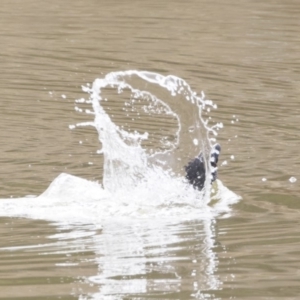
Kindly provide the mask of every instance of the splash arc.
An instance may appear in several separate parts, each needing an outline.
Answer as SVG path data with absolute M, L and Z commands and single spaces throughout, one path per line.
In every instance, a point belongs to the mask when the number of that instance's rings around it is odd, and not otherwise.
M 131 70 L 108 73 L 104 78 L 97 78 L 91 87 L 83 87 L 84 91 L 90 94 L 90 98 L 86 101 L 92 103 L 95 116 L 94 125 L 97 130 L 104 157 L 104 165 L 103 184 L 105 189 L 113 191 L 119 188 L 134 186 L 138 180 L 147 178 L 149 170 L 149 165 L 157 165 L 162 161 L 176 173 L 182 173 L 183 167 L 182 162 L 187 161 L 188 155 L 192 156 L 199 153 L 199 145 L 204 157 L 206 169 L 210 172 L 209 158 L 211 149 L 212 141 L 210 134 L 216 135 L 216 125 L 211 127 L 202 118 L 202 111 L 215 106 L 212 101 L 206 99 L 203 91 L 200 95 L 193 91 L 186 81 L 173 75 L 164 76 L 153 72 Z M 142 147 L 142 142 L 148 139 L 148 132 L 138 132 L 132 133 L 121 128 L 115 124 L 102 105 L 104 98 L 103 94 L 106 88 L 111 88 L 117 90 L 118 94 L 122 94 L 125 90 L 129 91 L 131 99 L 139 99 L 147 103 L 144 107 L 152 109 L 150 113 L 158 113 L 162 111 L 165 115 L 172 116 L 177 123 L 177 128 L 173 135 L 173 141 L 167 141 L 162 138 L 159 142 L 164 146 L 151 149 L 151 153 Z M 195 147 L 188 154 L 182 151 L 179 146 L 182 142 Z M 209 191 L 210 183 L 208 179 L 205 184 L 205 190 Z M 141 86 L 147 86 L 147 90 L 138 88 Z M 169 161 L 175 162 L 171 167 Z M 82 122 L 76 126 L 83 126 Z M 170 96 L 165 95 L 166 90 Z M 205 198 L 209 197 L 208 192 Z M 159 97 L 164 94 L 164 98 Z M 185 122 L 180 121 L 184 118 Z

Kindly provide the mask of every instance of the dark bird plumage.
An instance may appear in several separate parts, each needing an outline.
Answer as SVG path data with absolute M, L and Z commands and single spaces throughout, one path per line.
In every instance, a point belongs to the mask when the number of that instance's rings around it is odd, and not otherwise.
M 186 167 L 185 165 L 186 177 L 186 178 L 190 184 L 192 184 L 195 189 L 201 190 L 203 189 L 206 177 L 206 170 L 202 153 L 200 153 L 197 157 L 190 161 Z M 211 177 L 211 182 L 215 181 L 217 177 L 217 167 L 218 159 L 221 149 L 220 145 L 218 144 L 217 144 L 212 147 L 210 158 L 211 170 L 212 179 Z

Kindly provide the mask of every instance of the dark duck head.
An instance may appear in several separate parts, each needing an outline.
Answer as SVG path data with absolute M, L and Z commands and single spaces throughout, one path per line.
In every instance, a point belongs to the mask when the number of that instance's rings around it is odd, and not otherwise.
M 192 184 L 195 189 L 201 190 L 203 189 L 206 177 L 206 170 L 204 160 L 202 153 L 200 153 L 199 156 L 190 161 L 186 167 L 185 165 L 186 177 L 186 178 L 190 184 Z M 221 151 L 221 148 L 219 144 L 215 144 L 212 148 L 210 156 L 211 172 L 211 183 L 216 180 L 217 176 L 217 168 L 218 158 Z

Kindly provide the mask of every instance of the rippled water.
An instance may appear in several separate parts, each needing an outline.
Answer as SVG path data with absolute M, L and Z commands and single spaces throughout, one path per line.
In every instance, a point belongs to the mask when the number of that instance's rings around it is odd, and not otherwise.
M 16 200 L 1 200 L 1 218 L 0 271 L 1 299 L 216 299 L 298 299 L 300 293 L 299 226 L 299 164 L 297 155 L 299 135 L 299 109 L 298 100 L 300 75 L 299 52 L 299 5 L 297 1 L 234 1 L 215 3 L 206 1 L 138 2 L 53 1 L 46 3 L 13 0 L 3 2 L 0 11 L 1 37 L 0 56 L 1 66 L 0 79 L 1 197 Z M 202 90 L 219 108 L 203 114 L 204 119 L 211 117 L 210 124 L 223 123 L 224 128 L 218 131 L 217 141 L 222 145 L 219 171 L 220 187 L 243 197 L 238 203 L 222 205 L 223 214 L 215 213 L 219 201 L 202 209 L 189 204 L 170 206 L 171 197 L 159 197 L 168 191 L 170 181 L 159 180 L 148 194 L 129 191 L 110 199 L 97 184 L 84 179 L 103 182 L 103 155 L 96 152 L 101 148 L 95 128 L 82 126 L 70 131 L 69 125 L 93 121 L 93 116 L 78 112 L 73 108 L 92 109 L 74 102 L 87 96 L 80 87 L 118 70 L 143 70 L 183 78 L 199 96 Z M 173 118 L 158 121 L 144 118 L 138 123 L 131 123 L 119 112 L 117 102 L 108 102 L 104 108 L 117 112 L 111 119 L 119 125 L 132 124 L 152 134 L 154 144 L 166 131 L 171 139 L 175 131 Z M 77 177 L 59 177 L 63 184 L 52 185 L 52 198 L 16 198 L 42 194 L 60 173 L 72 174 Z M 178 144 L 178 152 L 189 154 L 197 149 L 187 141 Z M 181 113 L 181 125 L 188 124 L 192 119 L 183 106 L 175 106 Z M 70 189 L 64 180 L 71 180 Z M 157 204 L 150 203 L 151 195 Z M 102 197 L 101 205 L 95 201 Z M 178 188 L 176 180 L 171 182 Z M 63 193 L 66 197 L 55 197 Z

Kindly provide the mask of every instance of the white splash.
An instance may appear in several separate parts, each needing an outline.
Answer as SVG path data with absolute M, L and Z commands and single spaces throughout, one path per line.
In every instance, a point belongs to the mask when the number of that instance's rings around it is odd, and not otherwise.
M 217 130 L 222 127 L 221 123 L 210 127 L 201 117 L 202 109 L 215 106 L 211 100 L 206 100 L 203 92 L 199 97 L 184 80 L 173 75 L 165 76 L 156 73 L 132 70 L 121 72 L 113 72 L 108 74 L 103 78 L 96 79 L 91 88 L 87 86 L 82 89 L 91 95 L 85 102 L 92 104 L 95 119 L 92 125 L 97 129 L 102 148 L 101 150 L 104 156 L 104 165 L 103 184 L 105 189 L 111 191 L 127 188 L 131 188 L 151 177 L 154 169 L 156 173 L 160 167 L 166 169 L 166 165 L 174 172 L 183 174 L 183 164 L 166 164 L 160 165 L 159 162 L 178 161 L 185 162 L 202 151 L 207 162 L 209 162 L 211 143 L 209 135 L 217 136 Z M 175 123 L 174 130 L 156 140 L 146 132 L 139 132 L 127 126 L 127 130 L 122 126 L 116 125 L 112 119 L 113 115 L 107 113 L 102 104 L 103 99 L 108 103 L 112 100 L 107 93 L 111 93 L 111 89 L 115 90 L 121 99 L 119 103 L 124 103 L 122 109 L 129 119 L 133 120 L 142 114 L 153 117 L 154 122 L 160 118 L 171 118 Z M 188 154 L 178 146 L 182 143 L 195 146 L 192 151 Z M 209 202 L 209 180 L 207 180 L 204 196 L 206 202 Z M 150 141 L 159 146 L 148 148 L 142 146 Z M 183 109 L 188 115 L 183 117 L 188 121 L 180 122 Z M 169 96 L 164 95 L 163 101 L 159 96 L 169 91 Z M 148 90 L 141 90 L 138 86 L 145 86 L 145 82 Z M 92 124 L 80 123 L 75 126 L 84 126 Z M 210 164 L 206 162 L 206 166 L 210 173 Z M 83 98 L 76 101 L 83 103 Z M 197 130 L 190 131 L 193 126 Z M 166 172 L 168 177 L 172 172 Z M 126 96 L 122 101 L 122 94 Z
M 101 227 L 102 220 L 114 216 L 132 216 L 144 218 L 152 216 L 178 216 L 192 218 L 215 216 L 214 206 L 207 206 L 211 200 L 210 175 L 206 181 L 203 192 L 196 191 L 185 182 L 183 167 L 189 160 L 201 151 L 204 155 L 207 171 L 211 172 L 210 159 L 211 142 L 216 142 L 216 130 L 224 126 L 221 122 L 209 127 L 208 120 L 202 120 L 201 113 L 203 109 L 217 107 L 211 100 L 206 100 L 203 91 L 199 97 L 184 80 L 173 75 L 165 76 L 152 72 L 132 70 L 108 73 L 104 78 L 97 78 L 92 86 L 88 85 L 82 89 L 90 95 L 88 99 L 83 98 L 76 100 L 76 104 L 87 104 L 92 105 L 94 120 L 69 126 L 70 130 L 80 127 L 92 126 L 96 128 L 102 148 L 97 152 L 104 156 L 103 185 L 66 174 L 62 174 L 56 178 L 45 192 L 37 198 L 21 198 L 21 200 L 9 199 L 0 201 L 0 216 L 21 216 L 36 219 L 38 218 L 56 222 L 83 223 L 87 221 L 97 224 Z M 134 112 L 137 116 L 143 113 L 148 117 L 161 118 L 171 117 L 175 125 L 165 136 L 153 137 L 153 133 L 147 131 L 141 132 L 128 126 L 118 125 L 113 121 L 111 116 L 102 104 L 103 98 L 108 105 L 119 95 L 120 110 L 127 114 Z M 222 206 L 228 200 L 228 205 L 240 198 L 234 194 L 222 193 L 223 187 L 214 196 L 224 200 Z M 151 139 L 156 142 L 144 147 L 144 143 Z M 84 111 L 76 106 L 78 112 Z M 84 147 L 83 140 L 78 143 Z M 187 144 L 188 152 L 183 146 Z M 147 86 L 147 90 L 139 89 Z M 222 165 L 228 164 L 225 160 Z M 221 213 L 218 207 L 217 214 Z M 117 93 L 112 95 L 112 90 Z M 182 117 L 185 121 L 181 122 Z
M 206 100 L 203 91 L 199 97 L 184 80 L 173 75 L 165 76 L 156 73 L 134 70 L 130 71 L 108 73 L 104 78 L 96 79 L 91 88 L 88 84 L 82 89 L 89 94 L 89 98 L 75 100 L 78 105 L 92 105 L 92 110 L 85 110 L 76 106 L 76 111 L 94 115 L 94 120 L 69 126 L 70 130 L 91 125 L 96 128 L 102 148 L 97 153 L 104 156 L 104 166 L 103 183 L 94 182 L 67 174 L 60 174 L 40 196 L 34 198 L 4 199 L 0 200 L 0 216 L 19 217 L 47 220 L 60 227 L 72 229 L 71 233 L 61 233 L 51 236 L 52 239 L 65 240 L 71 238 L 80 243 L 80 237 L 89 237 L 94 246 L 98 268 L 97 275 L 88 277 L 87 281 L 99 286 L 99 291 L 88 296 L 82 295 L 78 299 L 117 299 L 124 291 L 143 294 L 152 283 L 154 289 L 170 290 L 179 288 L 183 279 L 179 276 L 175 276 L 174 285 L 165 282 L 163 288 L 159 280 L 151 282 L 144 278 L 136 280 L 119 280 L 117 286 L 113 277 L 152 273 L 151 260 L 152 244 L 167 243 L 177 243 L 184 240 L 180 233 L 180 227 L 185 221 L 198 220 L 202 225 L 199 252 L 201 262 L 196 275 L 198 279 L 193 288 L 195 292 L 192 297 L 201 297 L 201 290 L 217 290 L 222 284 L 215 274 L 218 262 L 217 256 L 213 250 L 215 243 L 214 221 L 217 216 L 229 216 L 232 204 L 237 202 L 240 198 L 228 189 L 218 180 L 214 183 L 212 196 L 209 175 L 202 193 L 185 183 L 183 166 L 202 150 L 206 163 L 206 169 L 210 172 L 210 157 L 211 143 L 216 141 L 217 131 L 223 127 L 222 123 L 211 126 L 201 117 L 202 109 L 208 111 L 217 107 L 211 100 Z M 142 131 L 134 120 L 144 117 L 153 118 L 153 123 L 167 119 L 175 126 L 166 127 L 165 134 L 155 135 L 155 130 Z M 110 110 L 109 103 L 116 100 L 121 112 L 128 117 L 128 124 L 117 124 Z M 157 265 L 155 271 L 170 270 L 176 275 L 176 265 L 167 260 Z M 168 230 L 176 224 L 177 231 Z M 102 234 L 97 234 L 101 228 L 105 229 Z M 84 143 L 79 140 L 80 145 L 84 148 Z M 1 250 L 16 250 L 3 248 Z M 137 250 L 139 257 L 137 261 Z

